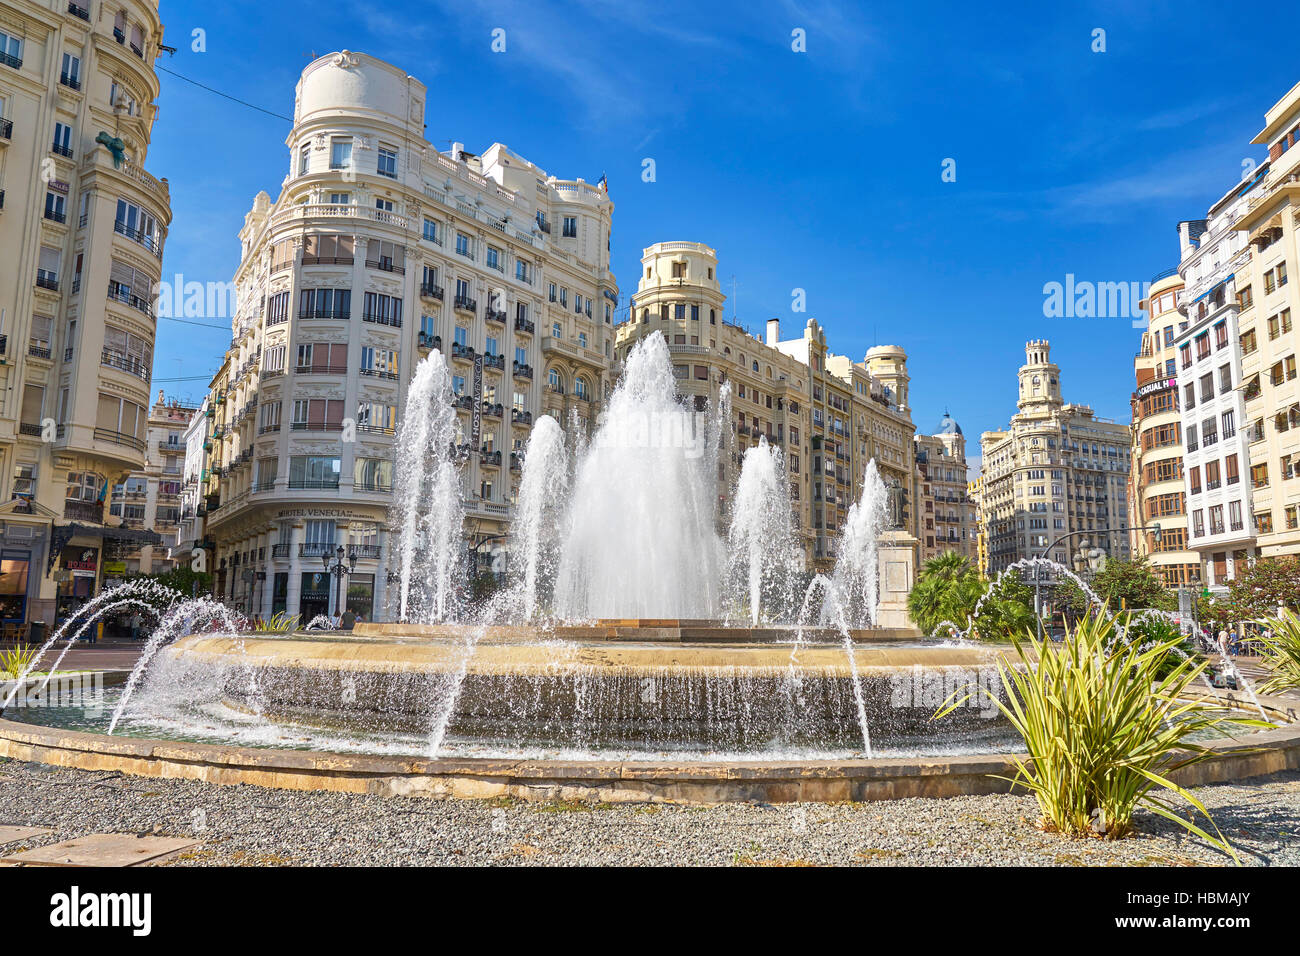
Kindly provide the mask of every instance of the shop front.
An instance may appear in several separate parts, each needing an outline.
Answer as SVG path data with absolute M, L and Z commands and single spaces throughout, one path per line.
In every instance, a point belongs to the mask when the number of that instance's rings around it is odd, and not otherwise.
M 359 621 L 373 621 L 373 615 L 375 578 L 374 573 L 354 573 L 348 576 L 347 584 L 346 607 L 354 613 Z
M 329 614 L 331 577 L 327 572 L 302 572 L 299 600 L 299 610 L 301 625 L 306 626 L 317 616 Z

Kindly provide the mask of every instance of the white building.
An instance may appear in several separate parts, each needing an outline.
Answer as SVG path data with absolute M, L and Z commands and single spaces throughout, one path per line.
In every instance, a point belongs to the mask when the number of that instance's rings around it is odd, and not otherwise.
M 346 603 L 370 621 L 385 616 L 394 437 L 415 365 L 433 349 L 442 350 L 451 369 L 462 425 L 467 548 L 484 559 L 509 526 L 522 448 L 537 415 L 551 413 L 562 423 L 592 423 L 609 392 L 617 286 L 609 267 L 613 204 L 603 186 L 556 179 L 498 142 L 478 156 L 456 143 L 444 154 L 425 140 L 426 107 L 439 105 L 421 81 L 374 57 L 343 51 L 310 62 L 298 82 L 286 173 L 276 198 L 259 192 L 240 232 L 243 258 L 235 276 L 239 302 L 231 346 L 212 390 L 212 447 L 205 493 L 207 536 L 214 540 L 215 594 L 245 612 L 315 614 L 337 611 L 337 592 L 323 566 L 340 547 L 358 560 L 345 592 Z
M 1180 223 L 1180 273 L 1185 286 L 1178 294 L 1178 309 L 1186 319 L 1175 338 L 1184 458 L 1184 478 L 1188 518 L 1188 548 L 1199 553 L 1205 586 L 1220 587 L 1239 572 L 1255 554 L 1249 469 L 1250 447 L 1242 385 L 1242 352 L 1238 326 L 1240 306 L 1235 278 L 1249 263 L 1250 253 L 1246 235 L 1232 228 L 1258 192 L 1258 177 L 1234 187 L 1210 209 L 1207 219 Z

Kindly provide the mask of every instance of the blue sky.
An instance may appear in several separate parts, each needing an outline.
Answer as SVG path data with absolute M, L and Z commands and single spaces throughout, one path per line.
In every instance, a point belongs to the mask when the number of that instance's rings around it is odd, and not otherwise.
M 159 65 L 273 112 L 291 116 L 296 76 L 313 57 L 346 47 L 393 61 L 430 86 L 427 136 L 439 149 L 458 139 L 472 152 L 502 141 L 560 178 L 607 176 L 615 208 L 613 251 L 624 303 L 635 289 L 641 249 L 653 241 L 687 239 L 715 246 L 727 292 L 734 274 L 738 320 L 756 330 L 775 315 L 789 338 L 813 315 L 826 327 L 834 349 L 859 359 L 872 344 L 901 344 L 909 352 L 914 419 L 929 431 L 949 407 L 970 438 L 1005 423 L 1015 407 L 1015 373 L 1029 338 L 1050 338 L 1068 400 L 1091 403 L 1100 415 L 1126 421 L 1138 335 L 1128 318 L 1044 318 L 1043 285 L 1052 281 L 1141 282 L 1177 263 L 1176 221 L 1199 216 L 1239 178 L 1266 109 L 1298 80 L 1289 29 L 1264 29 L 1244 4 L 1238 16 L 1221 3 L 1025 4 L 998 11 L 965 4 L 673 3 L 612 0 L 404 4 L 263 2 L 199 3 L 162 1 L 165 41 L 179 51 Z M 171 183 L 174 216 L 163 271 L 202 281 L 229 279 L 238 262 L 238 230 L 257 190 L 275 194 L 286 170 L 287 121 L 243 107 L 162 72 L 161 110 L 147 166 Z M 229 332 L 161 320 L 154 378 L 210 375 L 229 341 Z M 205 382 L 160 383 L 171 392 L 201 396 Z M 795 288 L 807 290 L 807 313 L 791 312 Z M 641 182 L 642 160 L 655 159 L 657 181 Z M 493 29 L 505 29 L 506 53 L 490 50 Z M 195 28 L 206 31 L 206 53 L 190 50 Z M 791 50 L 794 29 L 806 31 L 806 53 Z M 955 160 L 956 182 L 940 180 L 947 158 Z M 1097 28 L 1105 30 L 1105 53 L 1091 51 Z

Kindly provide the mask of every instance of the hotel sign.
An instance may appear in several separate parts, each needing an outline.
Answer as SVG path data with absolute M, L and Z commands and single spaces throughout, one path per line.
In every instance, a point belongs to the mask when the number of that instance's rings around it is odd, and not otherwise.
M 1136 394 L 1137 398 L 1142 398 L 1150 394 L 1170 389 L 1176 388 L 1177 384 L 1177 380 L 1173 378 L 1159 379 L 1138 388 Z

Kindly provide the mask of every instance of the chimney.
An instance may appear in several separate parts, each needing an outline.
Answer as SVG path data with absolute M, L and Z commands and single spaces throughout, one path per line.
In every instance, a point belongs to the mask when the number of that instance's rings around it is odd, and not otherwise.
M 774 347 L 779 343 L 780 333 L 780 322 L 779 318 L 769 318 L 766 324 L 766 344 Z
M 453 142 L 451 145 L 451 158 L 454 162 L 458 162 L 462 161 L 462 155 L 464 148 L 463 142 Z

